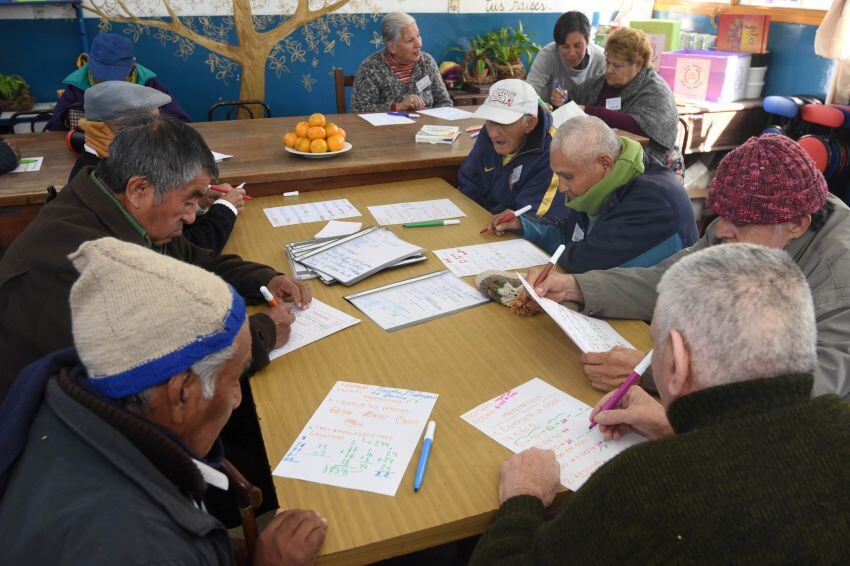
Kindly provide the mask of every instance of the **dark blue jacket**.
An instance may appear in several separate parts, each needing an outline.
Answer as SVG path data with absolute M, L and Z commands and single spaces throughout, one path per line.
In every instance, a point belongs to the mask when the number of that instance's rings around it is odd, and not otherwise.
M 569 274 L 618 267 L 647 267 L 652 266 L 696 242 L 698 236 L 693 209 L 686 191 L 673 173 L 653 159 L 644 157 L 645 172 L 627 184 L 615 190 L 604 203 L 595 221 L 591 222 L 585 213 L 575 213 L 573 218 L 547 222 L 537 222 L 521 216 L 523 228 L 522 236 L 549 253 L 553 253 L 559 244 L 565 244 L 566 248 L 558 262 Z M 558 200 L 565 202 L 562 194 Z
M 18 156 L 11 146 L 6 143 L 1 137 L 0 140 L 0 175 L 7 173 L 15 169 L 18 164 Z
M 538 125 L 528 136 L 525 144 L 509 164 L 502 166 L 502 156 L 496 153 L 485 126 L 481 132 L 472 150 L 459 169 L 458 182 L 459 190 L 493 214 L 499 213 L 507 209 L 516 210 L 530 204 L 534 216 L 553 218 L 571 217 L 573 213 L 565 207 L 563 200 L 557 193 L 558 179 L 549 166 L 549 148 L 554 131 L 551 113 L 538 106 Z

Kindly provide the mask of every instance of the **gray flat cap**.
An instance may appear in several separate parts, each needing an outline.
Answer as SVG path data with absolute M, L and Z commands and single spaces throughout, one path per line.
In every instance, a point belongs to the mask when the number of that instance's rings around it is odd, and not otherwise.
M 97 121 L 107 120 L 129 112 L 151 110 L 172 102 L 172 97 L 155 89 L 124 81 L 107 81 L 92 86 L 85 91 L 84 108 L 87 119 Z

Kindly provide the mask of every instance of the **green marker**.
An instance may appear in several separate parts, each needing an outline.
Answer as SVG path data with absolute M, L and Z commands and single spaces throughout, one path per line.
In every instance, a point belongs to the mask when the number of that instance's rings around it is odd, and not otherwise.
M 423 227 L 438 226 L 453 225 L 461 223 L 459 219 L 450 219 L 448 220 L 438 220 L 418 222 L 405 224 L 402 226 L 406 228 Z
M 36 163 L 37 161 L 37 159 L 22 159 L 18 162 L 21 164 L 27 164 Z

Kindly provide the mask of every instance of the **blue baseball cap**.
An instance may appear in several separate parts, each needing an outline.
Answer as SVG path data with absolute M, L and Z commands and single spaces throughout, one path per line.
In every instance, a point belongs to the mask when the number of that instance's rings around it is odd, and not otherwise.
M 105 33 L 97 36 L 92 43 L 89 56 L 89 67 L 93 76 L 98 82 L 102 82 L 115 80 L 122 81 L 126 79 L 130 73 L 135 62 L 133 42 L 127 37 L 112 33 Z

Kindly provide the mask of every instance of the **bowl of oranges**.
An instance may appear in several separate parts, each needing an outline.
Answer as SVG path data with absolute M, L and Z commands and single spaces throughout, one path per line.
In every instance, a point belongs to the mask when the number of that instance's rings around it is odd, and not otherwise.
M 345 152 L 351 149 L 352 145 L 345 140 L 346 132 L 332 122 L 328 122 L 322 113 L 313 113 L 306 122 L 298 122 L 294 132 L 287 132 L 282 136 L 285 149 L 289 153 L 309 158 L 322 158 L 331 157 Z

